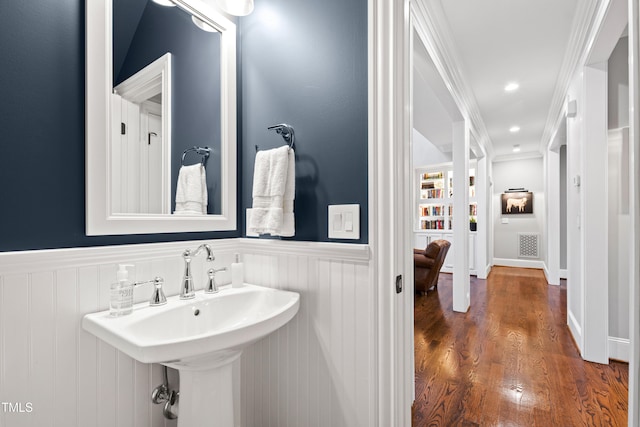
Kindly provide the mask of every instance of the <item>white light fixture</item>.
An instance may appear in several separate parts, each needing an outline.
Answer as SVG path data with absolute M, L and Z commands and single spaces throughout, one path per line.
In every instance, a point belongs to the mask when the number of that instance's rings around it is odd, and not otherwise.
M 515 91 L 519 88 L 519 84 L 515 82 L 511 82 L 507 84 L 504 89 L 507 92 L 511 92 Z
M 192 22 L 199 28 L 207 32 L 218 32 L 216 29 L 196 16 L 192 16 Z
M 520 152 L 521 148 L 520 150 L 520 146 L 519 144 L 515 144 L 514 146 L 513 144 L 513 152 L 515 153 Z
M 518 126 L 513 126 L 508 130 L 512 133 L 516 133 L 520 131 L 520 127 Z
M 253 11 L 254 7 L 254 0 L 216 0 L 220 8 L 227 13 L 237 16 L 245 16 L 249 14 Z
M 162 6 L 170 7 L 174 7 L 176 6 L 175 3 L 174 4 L 172 0 L 151 0 L 155 3 Z

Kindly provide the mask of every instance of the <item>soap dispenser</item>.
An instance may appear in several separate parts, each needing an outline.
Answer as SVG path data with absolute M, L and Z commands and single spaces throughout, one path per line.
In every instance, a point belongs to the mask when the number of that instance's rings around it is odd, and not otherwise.
M 243 286 L 244 280 L 244 268 L 243 263 L 240 262 L 238 252 L 235 255 L 235 262 L 231 264 L 231 268 L 232 288 L 238 288 Z
M 111 284 L 110 295 L 110 316 L 121 316 L 129 314 L 132 312 L 133 302 L 133 284 L 129 279 L 129 272 L 126 267 L 134 267 L 130 264 L 119 264 L 117 273 L 116 274 L 117 281 Z

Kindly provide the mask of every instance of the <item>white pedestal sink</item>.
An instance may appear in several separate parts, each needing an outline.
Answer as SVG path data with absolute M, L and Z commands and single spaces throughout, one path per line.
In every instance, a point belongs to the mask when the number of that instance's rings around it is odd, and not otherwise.
M 83 318 L 83 328 L 133 358 L 144 363 L 159 363 L 180 370 L 179 427 L 234 427 L 233 404 L 232 363 L 240 357 L 243 348 L 283 326 L 295 316 L 299 307 L 299 293 L 291 292 L 245 284 L 242 288 L 223 287 L 218 294 L 198 293 L 193 300 L 180 300 L 177 296 L 169 298 L 166 305 L 152 308 L 146 304 L 136 305 L 132 314 L 120 317 L 111 317 L 108 311 L 89 314 Z

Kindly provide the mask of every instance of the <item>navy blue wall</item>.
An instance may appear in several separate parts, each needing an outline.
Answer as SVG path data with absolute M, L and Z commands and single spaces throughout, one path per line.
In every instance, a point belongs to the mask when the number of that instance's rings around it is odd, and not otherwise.
M 243 210 L 251 206 L 252 183 L 256 145 L 266 149 L 275 147 L 284 143 L 281 137 L 265 129 L 270 125 L 284 122 L 294 126 L 296 135 L 296 198 L 295 202 L 296 240 L 313 241 L 328 241 L 327 205 L 359 203 L 361 207 L 361 239 L 347 242 L 366 243 L 368 239 L 368 184 L 367 113 L 368 109 L 367 76 L 367 0 L 260 0 L 255 2 L 255 12 L 240 20 L 242 71 L 242 163 L 243 177 L 242 190 Z
M 148 0 L 138 22 L 133 22 L 137 30 L 130 39 L 122 38 L 120 43 L 114 35 L 114 87 L 169 51 L 172 55 L 172 172 L 171 207 L 175 207 L 175 189 L 183 151 L 194 146 L 208 146 L 214 150 L 206 163 L 207 185 L 209 198 L 208 213 L 218 215 L 221 211 L 221 168 L 220 149 L 221 129 L 220 60 L 220 34 L 205 32 L 194 25 L 189 14 L 177 7 L 165 7 Z M 129 18 L 131 0 L 116 0 L 114 4 L 114 34 L 127 33 L 132 24 Z M 200 160 L 200 156 L 190 153 L 185 159 L 185 164 L 193 164 Z M 116 61 L 122 64 L 116 69 Z M 124 55 L 124 61 L 118 61 Z
M 91 246 L 230 237 L 238 237 L 240 232 L 208 233 L 196 233 L 85 237 L 85 139 L 84 135 L 85 69 L 84 0 L 30 0 L 26 1 L 0 1 L 0 104 L 0 251 Z
M 306 0 L 259 0 L 253 15 L 241 19 L 240 140 L 239 204 L 242 210 L 251 205 L 251 185 L 255 143 L 266 149 L 281 144 L 282 138 L 265 130 L 266 126 L 284 121 L 296 126 L 297 140 L 296 240 L 327 241 L 326 210 L 329 203 L 361 203 L 362 243 L 367 241 L 367 23 L 366 0 L 329 0 L 321 2 Z M 22 2 L 0 1 L 0 190 L 0 251 L 91 246 L 231 237 L 238 237 L 242 232 L 196 233 L 85 237 L 84 62 L 84 0 L 30 0 Z M 262 14 L 273 11 L 272 20 Z

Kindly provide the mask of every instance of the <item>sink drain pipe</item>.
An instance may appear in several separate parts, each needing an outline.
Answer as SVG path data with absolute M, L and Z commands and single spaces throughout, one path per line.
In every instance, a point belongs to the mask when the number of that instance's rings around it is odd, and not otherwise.
M 164 404 L 163 413 L 164 417 L 171 420 L 176 419 L 178 416 L 172 409 L 174 405 L 177 406 L 179 399 L 179 391 L 169 389 L 168 378 L 168 368 L 163 365 L 163 383 L 158 386 L 152 391 L 151 400 L 154 404 Z

